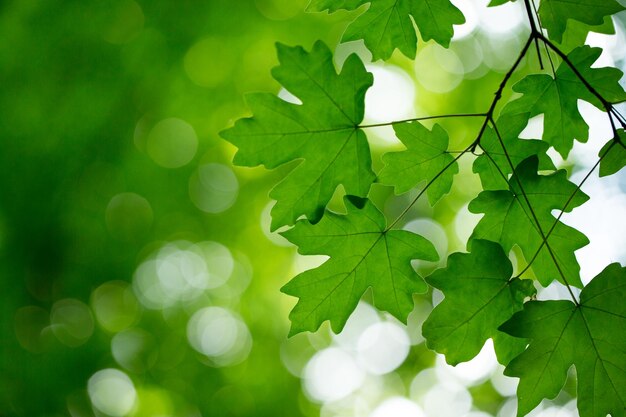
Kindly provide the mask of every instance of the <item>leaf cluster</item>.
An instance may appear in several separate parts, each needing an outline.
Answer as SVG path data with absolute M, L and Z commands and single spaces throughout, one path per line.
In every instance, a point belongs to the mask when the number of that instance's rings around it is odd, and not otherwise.
M 364 95 L 374 80 L 358 57 L 351 54 L 337 73 L 330 48 L 318 41 L 311 50 L 277 44 L 279 63 L 272 75 L 301 102 L 289 103 L 267 93 L 248 95 L 248 102 L 254 116 L 239 120 L 221 135 L 238 148 L 235 164 L 273 168 L 295 160 L 297 164 L 269 194 L 276 202 L 272 212 L 272 229 L 290 227 L 282 234 L 303 253 L 330 256 L 321 266 L 301 273 L 282 288 L 285 293 L 300 299 L 291 314 L 291 334 L 316 330 L 327 319 L 335 332 L 340 332 L 363 294 L 371 287 L 374 306 L 404 322 L 413 308 L 413 294 L 427 292 L 430 286 L 442 291 L 446 299 L 435 307 L 422 328 L 428 347 L 445 355 L 451 365 L 472 359 L 490 337 L 506 374 L 520 378 L 518 394 L 520 416 L 527 414 L 544 398 L 554 398 L 562 388 L 569 368 L 574 365 L 578 374 L 580 416 L 586 417 L 625 416 L 626 394 L 626 313 L 624 309 L 626 269 L 613 263 L 584 287 L 575 253 L 590 242 L 584 234 L 560 221 L 562 214 L 573 210 L 589 200 L 580 187 L 598 166 L 600 176 L 613 175 L 626 165 L 626 120 L 613 106 L 626 98 L 619 81 L 623 73 L 615 68 L 594 68 L 602 49 L 581 45 L 586 33 L 600 25 L 611 25 L 611 15 L 625 9 L 613 0 L 573 1 L 543 0 L 536 13 L 531 1 L 524 0 L 531 34 L 483 113 L 452 114 L 389 122 L 406 150 L 383 154 L 383 168 L 374 173 L 366 131 L 371 126 L 363 125 Z M 396 48 L 409 58 L 415 58 L 418 38 L 449 47 L 456 25 L 465 21 L 462 13 L 447 0 L 312 0 L 309 11 L 357 10 L 361 12 L 345 31 L 342 41 L 363 40 L 375 59 L 389 59 Z M 468 253 L 451 253 L 445 267 L 424 278 L 410 265 L 412 260 L 434 261 L 439 258 L 431 242 L 418 234 L 397 228 L 410 208 L 425 194 L 433 206 L 452 189 L 460 157 L 473 158 L 473 172 L 479 176 L 483 190 L 469 202 L 469 211 L 482 215 L 467 244 Z M 566 159 L 576 141 L 587 142 L 589 128 L 576 107 L 580 99 L 604 111 L 614 136 L 601 150 L 596 164 L 580 184 L 571 183 L 565 170 L 557 169 L 547 152 L 551 147 Z M 449 150 L 449 135 L 439 123 L 428 129 L 421 120 L 452 117 L 482 119 L 480 132 L 459 153 Z M 367 198 L 373 182 L 393 187 L 398 195 L 417 188 L 417 196 L 396 219 L 389 219 Z M 525 76 L 512 86 L 510 80 L 524 58 L 535 50 L 541 62 L 547 56 L 552 69 Z M 536 290 L 556 281 L 566 287 L 572 299 L 567 301 L 535 301 Z M 531 117 L 543 114 L 544 130 L 540 140 L 519 139 Z M 331 212 L 326 206 L 339 185 L 344 187 L 346 214 Z M 515 275 L 508 254 L 517 246 L 526 263 Z M 504 104 L 503 92 L 511 90 L 518 96 Z M 505 4 L 507 0 L 492 0 L 490 7 Z

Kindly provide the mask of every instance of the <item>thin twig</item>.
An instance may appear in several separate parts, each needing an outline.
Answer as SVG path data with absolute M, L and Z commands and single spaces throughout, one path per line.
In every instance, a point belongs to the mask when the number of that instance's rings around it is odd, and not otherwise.
M 480 117 L 484 117 L 486 113 L 462 113 L 458 114 L 450 114 L 430 116 L 426 116 L 414 118 L 405 119 L 396 121 L 365 125 L 360 125 L 356 127 L 360 128 L 370 128 L 377 127 L 388 126 L 396 124 L 407 123 L 417 121 L 446 118 L 463 118 Z
M 578 306 L 579 303 L 574 294 L 569 283 L 568 282 L 547 240 L 547 238 L 541 227 L 541 225 L 520 180 L 518 175 L 515 174 L 515 168 L 509 155 L 495 122 L 491 119 L 492 125 L 500 143 L 506 158 L 510 166 L 520 191 L 527 205 L 543 241 L 561 277 L 569 292 L 573 302 Z

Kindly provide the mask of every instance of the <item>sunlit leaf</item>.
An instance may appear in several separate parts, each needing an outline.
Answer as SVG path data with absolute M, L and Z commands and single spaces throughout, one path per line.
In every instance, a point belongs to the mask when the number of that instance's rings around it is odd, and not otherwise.
M 496 123 L 497 131 L 491 127 L 486 129 L 480 141 L 480 145 L 484 153 L 476 159 L 473 165 L 473 172 L 479 174 L 483 190 L 509 189 L 508 178 L 513 171 L 509 158 L 514 166 L 531 156 L 536 155 L 539 160 L 539 169 L 544 170 L 555 169 L 553 162 L 546 153 L 549 147 L 548 143 L 538 140 L 520 139 L 519 136 L 526 126 L 529 119 L 529 113 L 513 114 L 507 114 L 505 109 Z
M 615 262 L 610 265 L 590 282 L 581 292 L 579 306 L 570 301 L 531 301 L 525 304 L 523 311 L 517 313 L 500 328 L 504 331 L 516 337 L 531 339 L 528 349 L 510 362 L 505 371 L 507 375 L 521 378 L 518 388 L 518 416 L 525 415 L 538 405 L 543 398 L 554 398 L 560 391 L 567 377 L 568 371 L 573 364 L 576 368 L 578 391 L 578 409 L 581 417 L 605 417 L 609 414 L 614 417 L 624 417 L 626 408 L 626 372 L 625 367 L 626 345 L 626 269 Z
M 515 244 L 520 247 L 527 261 L 531 261 L 536 256 L 532 264 L 532 268 L 541 285 L 546 286 L 556 279 L 564 283 L 563 275 L 568 283 L 578 287 L 582 287 L 579 275 L 580 268 L 574 254 L 575 251 L 589 243 L 585 235 L 557 220 L 552 214 L 552 210 L 563 210 L 567 212 L 587 201 L 588 197 L 567 179 L 566 171 L 561 170 L 549 175 L 537 175 L 538 160 L 535 155 L 520 163 L 509 181 L 509 190 L 483 191 L 469 205 L 469 210 L 473 213 L 484 213 L 484 217 L 480 220 L 471 237 L 499 242 L 507 254 Z M 546 237 L 554 224 L 554 229 L 547 239 L 549 246 L 543 245 L 542 231 Z M 541 231 L 535 222 L 538 221 Z
M 277 201 L 272 211 L 272 229 L 292 224 L 303 214 L 314 223 L 321 218 L 324 208 L 337 187 L 342 184 L 348 194 L 365 196 L 375 176 L 372 172 L 370 150 L 364 133 L 357 126 L 363 118 L 365 92 L 372 84 L 372 77 L 355 54 L 348 57 L 339 76 L 335 71 L 330 50 L 321 42 L 317 42 L 309 53 L 300 47 L 277 46 L 280 65 L 273 70 L 273 76 L 290 92 L 303 101 L 301 105 L 286 102 L 271 94 L 261 93 L 248 95 L 247 101 L 255 117 L 238 120 L 233 127 L 220 134 L 240 149 L 234 157 L 234 164 L 245 166 L 256 166 L 262 164 L 269 168 L 274 168 L 291 161 L 300 160 L 300 164 L 271 191 L 270 196 Z
M 458 173 L 459 168 L 452 155 L 448 151 L 448 135 L 442 127 L 436 124 L 429 130 L 418 122 L 394 124 L 394 129 L 397 136 L 407 148 L 406 151 L 387 153 L 383 156 L 384 167 L 379 175 L 379 182 L 388 185 L 393 185 L 397 194 L 401 194 L 411 189 L 421 182 L 432 182 L 426 191 L 431 205 L 435 204 L 442 196 L 449 192 L 452 185 L 454 175 Z
M 542 0 L 538 10 L 542 25 L 546 28 L 551 39 L 561 42 L 563 34 L 565 31 L 568 19 L 572 19 L 590 25 L 601 25 L 606 17 L 625 9 L 615 0 Z
M 521 280 L 517 278 L 511 278 L 512 270 L 511 263 L 499 244 L 484 240 L 473 240 L 471 253 L 455 253 L 449 256 L 447 267 L 436 271 L 426 279 L 427 283 L 441 290 L 444 294 L 445 298 L 432 312 L 421 329 L 429 347 L 445 355 L 447 362 L 453 365 L 469 360 L 477 355 L 488 338 L 497 337 L 498 327 L 513 315 L 517 311 L 521 310 L 525 298 L 534 295 L 536 291 L 531 280 Z M 507 337 L 499 337 L 496 344 L 507 343 Z
M 578 99 L 590 102 L 603 111 L 603 106 L 593 94 L 589 91 L 572 70 L 567 63 L 562 62 L 557 70 L 554 78 L 546 74 L 529 75 L 513 86 L 514 91 L 524 94 L 523 96 L 507 105 L 505 110 L 510 113 L 530 113 L 531 117 L 540 114 L 544 114 L 544 128 L 543 139 L 552 145 L 565 159 L 572 148 L 574 139 L 585 143 L 588 138 L 588 127 L 579 112 L 577 104 Z M 585 79 L 609 102 L 619 102 L 626 99 L 626 94 L 619 83 L 622 72 L 615 68 L 590 68 L 600 55 L 601 49 L 584 46 L 576 49 L 567 56 Z
M 611 175 L 622 169 L 626 164 L 626 131 L 622 130 L 618 130 L 618 135 L 619 141 L 612 139 L 607 142 L 600 151 L 598 156 L 602 158 L 600 165 L 599 173 L 601 177 Z
M 437 260 L 438 256 L 434 246 L 426 239 L 416 234 L 401 230 L 386 230 L 385 217 L 370 201 L 348 196 L 343 199 L 348 210 L 345 216 L 328 211 L 318 224 L 312 225 L 306 220 L 299 220 L 294 228 L 281 234 L 299 247 L 299 253 L 306 255 L 327 255 L 331 258 L 317 268 L 299 274 L 283 287 L 282 292 L 300 298 L 290 315 L 292 323 L 290 335 L 305 331 L 316 331 L 323 321 L 329 320 L 334 331 L 341 331 L 364 292 L 370 287 L 373 289 L 374 305 L 381 310 L 387 311 L 404 323 L 413 308 L 412 293 L 424 293 L 428 288 L 409 263 L 412 259 Z
M 353 41 L 363 39 L 367 47 L 372 53 L 374 60 L 381 59 L 388 59 L 396 48 L 409 58 L 415 58 L 417 39 L 413 23 L 415 23 L 423 40 L 427 41 L 432 39 L 443 46 L 448 47 L 454 32 L 453 25 L 463 24 L 465 19 L 462 13 L 448 0 L 345 0 L 336 2 L 328 0 L 313 0 L 309 6 L 310 11 L 321 11 L 328 10 L 332 12 L 340 9 L 355 10 L 359 5 L 369 4 L 368 8 L 349 25 L 343 36 L 343 41 Z

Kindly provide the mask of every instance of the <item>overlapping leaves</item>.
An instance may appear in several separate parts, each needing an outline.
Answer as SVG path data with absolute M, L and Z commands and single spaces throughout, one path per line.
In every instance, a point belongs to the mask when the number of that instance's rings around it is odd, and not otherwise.
M 522 113 L 529 113 L 531 117 L 540 114 L 544 114 L 544 128 L 543 139 L 554 147 L 565 159 L 572 148 L 574 139 L 584 142 L 588 140 L 588 126 L 580 114 L 577 104 L 577 100 L 585 100 L 604 110 L 603 106 L 582 82 L 567 63 L 562 62 L 557 69 L 554 77 L 546 74 L 529 75 L 513 86 L 513 90 L 524 95 L 507 106 L 505 111 L 513 114 Z M 567 56 L 579 72 L 602 97 L 609 102 L 618 102 L 626 100 L 626 94 L 619 84 L 622 72 L 615 68 L 590 68 L 600 55 L 601 49 L 584 46 L 576 49 Z
M 614 263 L 582 290 L 579 303 L 571 286 L 583 287 L 575 252 L 589 242 L 583 234 L 560 221 L 560 213 L 574 210 L 589 198 L 568 180 L 565 170 L 558 171 L 546 153 L 550 145 L 566 158 L 576 140 L 587 141 L 588 127 L 578 111 L 578 100 L 585 100 L 602 110 L 614 112 L 610 104 L 626 100 L 626 94 L 619 84 L 621 72 L 614 68 L 591 68 L 602 50 L 585 46 L 572 50 L 562 61 L 553 74 L 528 75 L 512 88 L 522 95 L 501 109 L 498 105 L 503 89 L 525 52 L 506 76 L 485 119 L 481 137 L 458 156 L 479 149 L 483 152 L 474 162 L 473 171 L 479 175 L 483 190 L 469 205 L 470 212 L 483 214 L 468 243 L 469 253 L 451 254 L 446 267 L 426 278 L 426 282 L 444 293 L 445 298 L 434 310 L 422 328 L 429 347 L 445 354 L 452 365 L 474 358 L 489 337 L 493 340 L 500 363 L 507 364 L 507 374 L 521 378 L 519 389 L 519 416 L 531 411 L 544 397 L 553 398 L 559 391 L 572 364 L 579 375 L 579 409 L 582 417 L 624 417 L 626 374 L 622 362 L 626 354 L 624 296 L 625 269 Z M 325 320 L 339 333 L 364 293 L 371 287 L 374 305 L 404 322 L 413 306 L 412 295 L 428 289 L 411 265 L 411 259 L 435 260 L 438 256 L 432 244 L 421 236 L 387 226 L 385 216 L 366 197 L 374 177 L 367 140 L 358 126 L 363 117 L 363 98 L 372 80 L 357 57 L 351 56 L 337 75 L 329 48 L 318 42 L 311 51 L 278 45 L 280 65 L 272 75 L 302 102 L 294 105 L 265 94 L 249 97 L 254 117 L 240 121 L 223 135 L 239 148 L 234 162 L 249 166 L 262 164 L 272 168 L 291 161 L 302 161 L 270 194 L 277 202 L 272 214 L 272 228 L 297 223 L 282 234 L 299 247 L 300 254 L 330 256 L 321 266 L 301 273 L 282 288 L 284 292 L 299 299 L 290 316 L 292 323 L 290 334 L 317 330 Z M 462 14 L 447 0 L 311 0 L 310 11 L 362 11 L 346 31 L 342 40 L 363 39 L 375 58 L 389 58 L 396 48 L 409 57 L 415 57 L 417 40 L 413 20 L 423 40 L 433 39 L 446 47 L 451 41 L 454 25 L 464 21 Z M 377 176 L 378 183 L 393 186 L 398 194 L 424 184 L 432 206 L 451 190 L 454 175 L 458 173 L 457 159 L 448 148 L 448 134 L 436 123 L 431 131 L 416 121 L 390 123 L 407 150 L 383 154 L 384 166 Z M 543 0 L 538 11 L 549 38 L 557 43 L 578 45 L 589 29 L 611 30 L 610 14 L 622 9 L 614 0 L 563 1 Z M 557 280 L 568 287 L 573 301 L 525 301 L 536 293 L 532 280 L 515 277 L 507 253 L 519 246 L 527 264 L 520 277 L 530 268 L 541 285 L 546 286 Z M 600 176 L 612 175 L 626 166 L 625 133 L 614 129 L 615 136 L 600 150 Z M 543 141 L 519 139 L 531 116 L 544 115 Z M 346 215 L 325 210 L 326 205 L 339 184 L 346 188 Z M 534 30 L 524 52 L 536 40 L 557 48 Z M 492 0 L 490 5 L 504 4 L 508 0 Z
M 555 169 L 553 162 L 546 153 L 549 147 L 548 143 L 537 140 L 519 139 L 520 134 L 526 126 L 530 117 L 530 113 L 516 114 L 507 113 L 506 106 L 503 114 L 498 120 L 494 127 L 486 129 L 481 139 L 481 147 L 484 153 L 475 160 L 472 171 L 479 175 L 483 190 L 500 190 L 510 188 L 507 179 L 513 171 L 511 165 L 516 166 L 524 160 L 531 156 L 537 156 L 540 170 L 551 170 Z
M 417 39 L 413 24 L 414 20 L 423 40 L 427 41 L 432 39 L 443 46 L 448 47 L 454 32 L 453 25 L 465 23 L 464 15 L 448 0 L 312 0 L 308 8 L 311 11 L 322 11 L 326 10 L 333 12 L 340 9 L 355 10 L 362 5 L 369 4 L 367 9 L 349 25 L 343 36 L 343 41 L 364 40 L 365 44 L 372 53 L 374 60 L 381 59 L 388 59 L 396 48 L 409 58 L 415 58 Z
M 483 217 L 475 228 L 471 238 L 485 239 L 500 243 L 507 254 L 515 244 L 520 247 L 528 262 L 533 260 L 533 271 L 542 285 L 547 286 L 555 279 L 578 287 L 583 287 L 579 275 L 579 266 L 573 252 L 589 243 L 585 235 L 555 219 L 551 210 L 570 211 L 588 200 L 588 196 L 566 179 L 567 175 L 565 171 L 561 170 L 549 175 L 538 175 L 538 157 L 532 156 L 517 166 L 513 175 L 509 180 L 509 190 L 482 191 L 469 205 L 469 210 L 474 213 L 485 213 Z
M 578 405 L 580 417 L 605 417 L 609 414 L 614 417 L 624 417 L 626 413 L 626 372 L 625 367 L 626 347 L 626 269 L 615 263 L 610 265 L 590 282 L 582 291 L 578 305 L 570 301 L 532 301 L 525 304 L 524 310 L 516 314 L 500 328 L 514 337 L 531 339 L 528 349 L 509 363 L 505 371 L 506 375 L 519 377 L 518 396 L 518 415 L 525 415 L 538 405 L 543 398 L 554 398 L 560 391 L 567 377 L 568 371 L 573 364 L 576 368 L 579 400 Z
M 583 23 L 589 26 L 595 26 L 602 25 L 606 17 L 616 13 L 625 9 L 615 0 L 586 0 L 582 1 L 562 0 L 541 0 L 538 11 L 543 27 L 547 29 L 550 38 L 559 43 L 562 41 L 563 35 L 570 20 L 572 20 Z M 501 5 L 513 0 L 493 0 L 488 4 L 491 6 Z
M 495 338 L 497 352 L 519 351 L 519 341 L 500 333 L 497 328 L 521 308 L 525 298 L 533 296 L 536 292 L 531 280 L 512 279 L 512 265 L 500 245 L 486 240 L 474 240 L 471 253 L 455 253 L 449 256 L 447 268 L 436 271 L 426 279 L 427 283 L 441 290 L 446 297 L 432 312 L 422 328 L 429 347 L 445 355 L 447 362 L 453 365 L 470 360 L 477 355 L 488 338 Z M 505 363 L 510 359 L 504 352 L 499 359 Z

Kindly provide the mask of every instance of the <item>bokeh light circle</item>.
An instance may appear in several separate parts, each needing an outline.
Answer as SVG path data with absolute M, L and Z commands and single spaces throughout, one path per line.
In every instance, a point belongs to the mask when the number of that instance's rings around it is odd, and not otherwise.
M 209 241 L 200 242 L 195 244 L 187 241 L 175 241 L 165 245 L 154 253 L 139 266 L 135 272 L 133 280 L 133 289 L 137 297 L 145 307 L 152 309 L 161 309 L 173 306 L 182 302 L 189 302 L 199 298 L 208 290 L 222 287 L 231 277 L 235 269 L 235 261 L 229 249 L 220 243 Z
M 382 322 L 373 324 L 366 328 L 359 338 L 357 346 L 358 358 L 358 362 L 362 368 L 375 375 L 380 375 L 388 373 L 394 370 L 402 364 L 408 355 L 410 346 L 410 340 L 404 328 L 393 322 Z
M 239 184 L 237 178 L 231 169 L 225 165 L 213 163 L 209 163 L 200 166 L 197 171 L 190 177 L 189 184 L 189 196 L 197 208 L 207 213 L 218 214 L 228 209 L 235 203 L 239 190 Z
M 307 364 L 304 371 L 304 388 L 307 394 L 314 400 L 318 402 L 328 402 L 338 400 L 347 396 L 359 388 L 365 379 L 365 374 L 350 354 L 339 348 L 331 347 L 318 351 Z
M 101 326 L 108 331 L 113 332 L 118 332 L 130 326 L 137 320 L 140 313 L 140 306 L 128 282 L 121 281 L 110 281 L 103 284 L 94 290 L 91 295 L 91 303 L 96 319 Z
M 125 330 L 115 335 L 111 341 L 111 350 L 113 358 L 124 368 L 132 372 L 139 373 L 144 372 L 151 368 L 156 362 L 158 354 L 158 346 L 155 338 L 149 333 L 143 329 L 136 328 Z
M 91 311 L 87 305 L 76 299 L 64 299 L 55 302 L 52 308 L 50 318 L 52 332 L 65 345 L 71 347 L 76 347 L 81 345 L 87 341 L 93 333 L 94 327 L 94 321 Z
M 233 365 L 242 361 L 248 356 L 251 347 L 252 339 L 246 324 L 234 313 L 224 308 L 211 306 L 203 308 L 194 313 L 187 325 L 187 338 L 190 345 L 198 352 L 210 359 L 212 364 L 219 366 Z
M 187 75 L 193 82 L 199 86 L 212 88 L 217 86 L 229 79 L 235 66 L 235 55 L 226 40 L 215 37 L 209 37 L 198 41 L 188 50 L 184 58 L 184 68 Z
M 453 90 L 462 82 L 463 78 L 464 70 L 462 62 L 454 51 L 450 49 L 446 49 L 437 44 L 430 44 L 419 51 L 414 63 L 415 75 L 420 85 L 427 91 L 440 94 L 447 93 Z
M 414 402 L 406 398 L 395 396 L 397 397 L 392 397 L 385 400 L 373 410 L 369 417 L 426 417 L 421 407 Z
M 367 90 L 365 98 L 365 120 L 373 122 L 387 122 L 393 120 L 397 120 L 414 116 L 415 100 L 415 86 L 413 80 L 405 71 L 398 67 L 391 65 L 383 65 L 373 64 L 366 67 L 368 71 L 373 74 L 374 82 L 373 86 Z
M 153 212 L 150 203 L 143 197 L 135 193 L 126 192 L 115 195 L 108 203 L 105 213 L 105 218 L 107 227 L 112 236 L 119 240 L 128 241 L 133 241 L 145 235 L 149 230 L 152 224 L 153 218 Z
M 91 401 L 94 407 L 101 412 L 113 417 L 121 417 L 127 415 L 132 411 L 137 399 L 137 394 L 133 383 L 129 377 L 120 370 L 110 368 L 98 371 L 88 380 L 88 393 Z
M 195 130 L 189 123 L 177 118 L 167 118 L 157 123 L 151 130 L 147 137 L 146 148 L 148 154 L 155 163 L 166 168 L 176 168 L 184 166 L 192 160 L 196 153 L 198 146 L 198 139 Z

